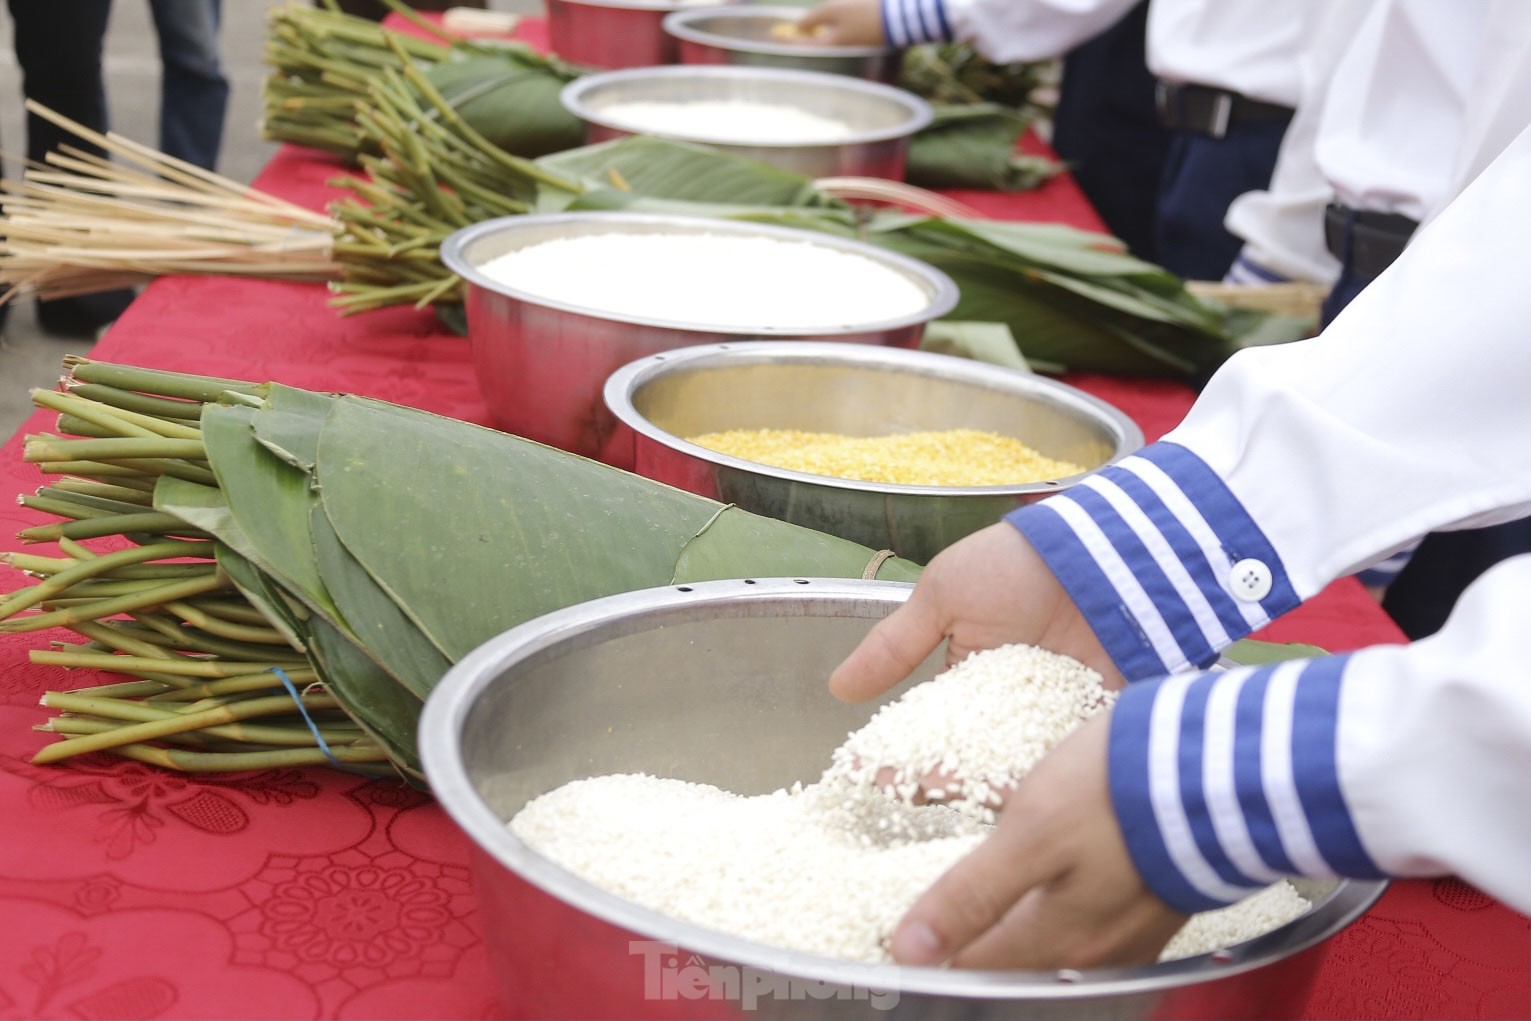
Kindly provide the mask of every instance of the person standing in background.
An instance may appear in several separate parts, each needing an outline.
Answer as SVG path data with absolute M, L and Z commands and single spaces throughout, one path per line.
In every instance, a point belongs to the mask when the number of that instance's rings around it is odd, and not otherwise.
M 1145 62 L 1145 40 L 1148 0 L 1140 0 L 1127 14 L 1105 31 L 1069 51 L 1063 58 L 1058 98 L 1052 113 L 1052 147 L 1068 164 L 1071 175 L 1112 234 L 1124 243 L 1133 255 L 1148 262 L 1158 262 L 1155 240 L 1158 185 L 1168 156 L 1170 134 L 1157 109 L 1155 80 Z
M 1237 901 L 1282 876 L 1457 876 L 1523 912 L 1531 911 L 1531 682 L 1531 631 L 1524 625 L 1531 592 L 1531 555 L 1498 563 L 1468 588 L 1440 633 L 1416 642 L 1225 671 L 1212 669 L 1222 651 L 1419 530 L 1499 522 L 1531 512 L 1531 343 L 1531 258 L 1521 240 L 1531 227 L 1531 127 L 1421 230 L 1419 239 L 1317 338 L 1242 350 L 1221 366 L 1184 420 L 1156 443 L 941 550 L 923 571 L 909 599 L 873 628 L 829 678 L 832 694 L 865 702 L 894 686 L 944 643 L 946 662 L 1017 641 L 1073 656 L 1099 672 L 1120 697 L 1050 751 L 1010 794 L 994 831 L 919 898 L 887 940 L 894 961 L 906 965 L 1028 969 L 1148 964 L 1188 914 Z
M 160 151 L 211 171 L 216 168 L 231 87 L 222 69 L 219 48 L 221 0 L 148 0 L 158 40 L 162 67 L 159 137 Z
M 1303 95 L 1268 189 L 1241 196 L 1230 207 L 1226 226 L 1247 242 L 1228 277 L 1231 282 L 1256 283 L 1300 279 L 1331 285 L 1321 316 L 1326 326 L 1403 252 L 1419 227 L 1439 213 L 1531 120 L 1531 8 L 1521 0 L 1484 0 L 1469 4 L 1442 4 L 1429 0 L 1373 0 L 1360 19 L 1332 17 L 1323 23 L 1304 71 Z M 1432 534 L 1357 574 L 1408 636 L 1419 639 L 1440 629 L 1460 593 L 1487 568 L 1510 555 L 1531 551 L 1531 518 L 1483 528 Z
M 110 10 L 110 0 L 6 0 L 13 27 L 14 50 L 22 75 L 22 94 L 94 130 L 106 131 L 108 116 L 102 69 L 103 46 Z M 130 288 L 36 302 L 38 324 L 46 333 L 75 338 L 93 338 L 97 331 L 114 321 L 136 295 Z M 66 144 L 101 155 L 105 153 L 30 112 L 26 118 L 26 159 L 33 164 L 43 164 L 47 154 Z M 0 328 L 9 306 L 0 306 Z
M 1187 279 L 1222 280 L 1242 245 L 1222 224 L 1230 202 L 1241 193 L 1267 186 L 1280 144 L 1298 100 L 1301 83 L 1297 62 L 1316 21 L 1330 4 L 1319 0 L 1149 0 L 1146 17 L 1146 61 L 1155 80 L 1159 113 L 1172 136 L 1156 199 L 1155 252 L 1158 264 Z M 1057 56 L 1111 28 L 1132 8 L 1135 0 L 829 0 L 807 11 L 798 24 L 805 33 L 824 43 L 904 46 L 957 39 L 970 43 L 989 60 L 1002 63 L 1039 60 Z M 1365 0 L 1330 0 L 1334 3 L 1359 3 Z

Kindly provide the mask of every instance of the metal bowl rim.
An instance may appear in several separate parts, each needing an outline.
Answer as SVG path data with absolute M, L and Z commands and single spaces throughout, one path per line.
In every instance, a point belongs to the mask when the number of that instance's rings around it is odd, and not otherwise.
M 787 226 L 666 214 L 611 211 L 586 211 L 540 214 L 519 214 L 482 221 L 455 231 L 440 244 L 440 259 L 449 270 L 471 283 L 490 292 L 542 307 L 598 320 L 705 334 L 736 334 L 742 336 L 845 336 L 919 326 L 950 313 L 960 297 L 956 284 L 946 273 L 922 261 L 856 240 Z M 734 326 L 622 314 L 547 298 L 492 280 L 464 257 L 465 248 L 483 237 L 516 227 L 562 223 L 648 224 L 692 228 L 701 233 L 729 233 L 819 244 L 835 250 L 872 259 L 887 268 L 895 268 L 922 281 L 932 292 L 926 308 L 905 316 L 846 325 L 818 327 Z
M 681 348 L 636 359 L 609 375 L 602 392 L 607 407 L 619 420 L 643 436 L 672 449 L 716 465 L 791 482 L 891 496 L 980 497 L 1059 492 L 1072 480 L 1078 480 L 1140 449 L 1145 437 L 1134 421 L 1110 403 L 1066 383 L 975 360 L 923 351 L 819 341 L 744 341 Z M 633 399 L 640 388 L 654 379 L 690 365 L 698 370 L 728 365 L 778 364 L 787 361 L 826 364 L 851 363 L 889 371 L 926 370 L 922 374 L 1046 399 L 1094 414 L 1117 434 L 1117 451 L 1109 460 L 1082 473 L 1051 480 L 990 486 L 939 486 L 876 482 L 807 473 L 740 458 L 690 442 L 660 427 L 638 411 Z
M 710 581 L 658 587 L 599 598 L 538 617 L 486 641 L 450 668 L 426 701 L 418 730 L 422 765 L 435 796 L 451 818 L 484 853 L 534 887 L 608 924 L 718 959 L 816 981 L 884 988 L 891 976 L 899 993 L 986 999 L 1019 998 L 1045 992 L 1049 999 L 1067 1000 L 1158 992 L 1233 976 L 1278 962 L 1322 943 L 1364 914 L 1387 889 L 1387 881 L 1343 880 L 1321 904 L 1276 930 L 1231 948 L 1226 959 L 1207 954 L 1136 968 L 1092 969 L 1078 972 L 973 970 L 864 964 L 774 947 L 673 918 L 598 887 L 531 849 L 480 799 L 457 753 L 466 716 L 482 692 L 512 663 L 618 620 L 703 603 L 794 601 L 806 597 L 856 602 L 906 600 L 912 584 L 848 579 L 782 578 Z M 1266 958 L 1265 951 L 1278 949 L 1283 956 Z
M 929 103 L 912 93 L 897 87 L 850 76 L 812 70 L 734 65 L 684 64 L 617 69 L 583 76 L 564 85 L 560 91 L 560 101 L 571 114 L 585 122 L 616 131 L 645 134 L 725 148 L 817 150 L 846 148 L 873 143 L 903 140 L 928 126 L 934 117 Z M 607 86 L 665 78 L 760 79 L 819 86 L 832 91 L 851 92 L 891 102 L 906 110 L 907 118 L 894 127 L 851 134 L 830 142 L 734 141 L 703 140 L 685 136 L 647 132 L 607 119 L 584 100 L 587 94 Z
M 899 51 L 892 47 L 801 44 L 747 40 L 697 27 L 691 23 L 710 17 L 728 16 L 762 20 L 791 20 L 782 17 L 783 13 L 802 12 L 807 8 L 745 4 L 717 6 L 686 6 L 667 15 L 661 23 L 664 31 L 676 39 L 731 51 L 772 56 L 804 58 L 859 58 L 891 56 Z

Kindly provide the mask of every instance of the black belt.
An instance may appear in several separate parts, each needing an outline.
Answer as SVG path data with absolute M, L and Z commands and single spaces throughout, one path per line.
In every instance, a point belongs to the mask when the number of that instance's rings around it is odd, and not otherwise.
M 1400 255 L 1418 226 L 1418 221 L 1401 214 L 1357 210 L 1337 202 L 1330 202 L 1325 211 L 1325 241 L 1327 249 L 1353 273 L 1369 278 L 1379 275 Z
M 1255 100 L 1235 92 L 1198 84 L 1169 82 L 1161 79 L 1156 84 L 1156 104 L 1161 120 L 1170 129 L 1194 131 L 1218 139 L 1224 138 L 1232 125 L 1243 122 L 1264 121 L 1288 121 L 1294 112 L 1291 107 Z

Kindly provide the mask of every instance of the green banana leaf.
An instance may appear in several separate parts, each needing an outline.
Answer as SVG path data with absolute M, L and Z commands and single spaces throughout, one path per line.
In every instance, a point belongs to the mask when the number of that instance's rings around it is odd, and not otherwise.
M 719 510 L 709 524 L 682 547 L 669 580 L 676 582 L 715 580 L 746 577 L 861 577 L 873 552 L 855 543 L 774 519 L 706 501 Z M 914 583 L 922 569 L 912 562 L 896 558 L 885 560 L 876 576 L 879 580 Z
M 1300 643 L 1274 643 L 1250 639 L 1244 639 L 1235 642 L 1224 651 L 1223 657 L 1243 666 L 1259 666 L 1291 660 L 1316 658 L 1329 655 L 1328 651 L 1318 646 Z
M 864 547 L 733 508 L 720 515 L 721 504 L 518 437 L 377 402 L 339 397 L 321 435 L 317 479 L 326 513 L 347 549 L 417 628 L 454 661 L 501 630 L 550 611 L 604 595 L 707 577 L 801 575 L 858 576 L 874 554 Z M 907 579 L 909 564 L 889 560 L 880 577 Z
M 227 544 L 220 542 L 216 548 L 216 562 L 245 598 L 264 615 L 268 622 L 285 637 L 294 648 L 306 653 L 310 644 L 305 624 L 310 614 L 295 601 L 279 592 L 272 581 L 245 558 L 238 555 Z
M 257 410 L 251 421 L 251 427 L 258 443 L 287 463 L 305 472 L 311 472 L 317 457 L 317 436 L 330 407 L 332 398 L 326 395 L 272 383 L 267 389 L 265 403 Z
M 910 183 L 928 188 L 965 188 L 1006 191 L 1032 189 L 1065 169 L 1063 163 L 1043 157 L 1018 154 L 1016 145 L 1031 119 L 1014 108 L 992 103 L 934 106 L 932 124 L 910 138 L 904 178 Z
M 1023 372 L 1034 371 L 1027 359 L 1023 357 L 1008 326 L 1002 323 L 971 322 L 947 319 L 930 323 L 921 336 L 920 350 L 963 357 Z
M 426 77 L 466 123 L 505 152 L 532 158 L 577 147 L 584 142 L 584 124 L 561 104 L 559 93 L 578 73 L 559 62 L 545 59 L 523 45 L 506 45 L 491 52 L 454 50 L 451 58 L 428 68 Z
M 342 543 L 322 505 L 317 504 L 310 510 L 310 526 L 315 562 L 347 624 L 345 635 L 349 640 L 370 650 L 371 658 L 421 701 L 450 666 L 452 660 L 423 634 Z
M 256 410 L 238 405 L 209 406 L 202 416 L 203 438 L 214 472 L 235 524 L 251 546 L 235 550 L 290 592 L 333 622 L 344 620 L 328 592 L 313 555 L 309 533 L 310 477 L 256 442 L 252 425 Z
M 415 735 L 423 702 L 399 684 L 359 647 L 321 618 L 315 617 L 309 624 L 311 662 L 330 691 L 343 705 L 347 714 L 385 749 L 394 763 L 406 777 L 423 785 L 423 773 L 420 765 Z
M 538 165 L 557 174 L 583 181 L 589 188 L 616 189 L 648 198 L 747 206 L 844 206 L 817 190 L 810 179 L 748 158 L 702 146 L 641 135 L 634 135 L 537 159 Z M 542 187 L 537 202 L 538 211 L 555 211 L 566 206 L 574 197 L 558 189 Z

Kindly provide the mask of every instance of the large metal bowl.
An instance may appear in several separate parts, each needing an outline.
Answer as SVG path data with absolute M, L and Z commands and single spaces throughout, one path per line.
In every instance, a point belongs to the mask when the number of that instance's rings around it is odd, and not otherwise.
M 814 178 L 834 176 L 867 176 L 902 180 L 910 136 L 929 125 L 933 113 L 928 103 L 908 91 L 877 83 L 825 72 L 766 67 L 684 65 L 636 68 L 592 74 L 569 83 L 560 91 L 564 107 L 586 124 L 586 141 L 592 143 L 640 133 L 708 145 Z M 743 139 L 722 141 L 693 134 L 652 131 L 605 113 L 612 104 L 638 101 L 676 103 L 707 101 L 740 101 L 793 107 L 845 122 L 851 130 L 843 139 L 830 143 Z
M 664 31 L 676 40 L 679 62 L 690 65 L 734 65 L 788 68 L 829 73 L 894 84 L 899 76 L 902 51 L 892 47 L 856 46 L 834 46 L 804 42 L 785 41 L 773 34 L 779 26 L 794 24 L 805 10 L 801 7 L 748 5 L 740 6 L 689 8 L 666 15 L 662 22 Z
M 509 1013 L 525 1017 L 741 1017 L 750 1010 L 739 998 L 748 989 L 758 1016 L 956 1019 L 1294 1018 L 1305 1003 L 1327 939 L 1364 913 L 1385 887 L 1377 882 L 1297 881 L 1314 910 L 1268 934 L 1221 952 L 1143 968 L 1064 972 L 1007 972 L 865 966 L 766 946 L 673 919 L 599 889 L 539 855 L 510 832 L 505 823 L 531 799 L 572 780 L 619 772 L 640 772 L 713 784 L 755 795 L 817 778 L 846 732 L 865 723 L 876 705 L 839 703 L 825 690 L 828 673 L 869 629 L 907 597 L 909 587 L 890 583 L 804 579 L 755 579 L 690 584 L 612 596 L 546 615 L 490 640 L 451 669 L 426 704 L 419 733 L 425 771 L 439 803 L 472 840 L 473 872 L 489 952 Z M 687 983 L 698 976 L 718 982 L 718 997 Z M 942 666 L 933 656 L 913 676 L 925 680 Z
M 945 274 L 925 264 L 865 243 L 770 225 L 670 215 L 592 212 L 513 216 L 483 222 L 455 232 L 440 247 L 444 265 L 465 279 L 468 332 L 478 384 L 496 423 L 507 431 L 625 468 L 631 466 L 632 442 L 603 402 L 602 388 L 609 375 L 624 364 L 647 355 L 701 343 L 759 337 L 829 339 L 870 345 L 917 346 L 926 323 L 949 312 L 957 300 L 957 287 Z M 727 234 L 807 242 L 869 258 L 911 280 L 930 297 L 923 311 L 898 318 L 806 332 L 765 323 L 730 329 L 672 320 L 625 316 L 542 298 L 496 282 L 478 270 L 483 263 L 504 253 L 549 240 L 610 232 L 656 234 Z
M 663 20 L 667 15 L 695 3 L 682 4 L 671 0 L 624 0 L 544 0 L 548 27 L 550 51 L 567 61 L 593 68 L 614 69 L 676 63 L 678 59 L 677 41 L 663 30 Z
M 1033 483 L 974 487 L 920 486 L 832 478 L 747 461 L 688 442 L 685 437 L 732 429 L 792 429 L 863 437 L 967 427 L 1012 436 L 1050 457 L 1097 469 L 1141 447 L 1144 435 L 1130 419 L 1106 402 L 1057 381 L 949 355 L 824 343 L 780 344 L 763 342 L 698 346 L 643 358 L 616 371 L 605 384 L 605 400 L 613 415 L 633 431 L 635 472 L 758 513 L 800 524 L 923 563 L 957 539 L 997 521 L 1011 509 L 1062 490 L 1084 477 L 1079 475 Z

